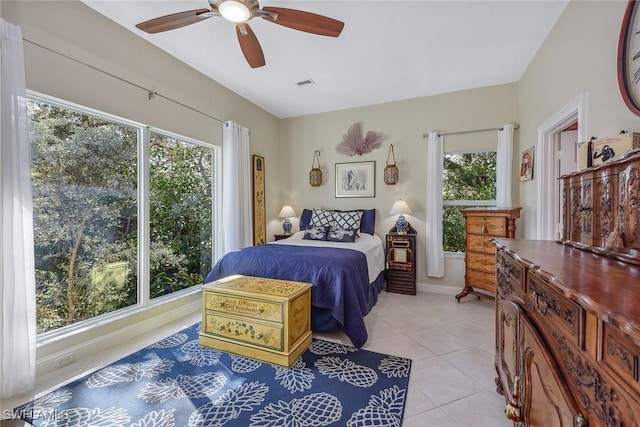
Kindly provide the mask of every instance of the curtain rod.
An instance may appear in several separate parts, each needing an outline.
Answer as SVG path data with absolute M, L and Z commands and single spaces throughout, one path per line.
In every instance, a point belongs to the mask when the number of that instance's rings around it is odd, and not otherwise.
M 146 88 L 136 83 L 130 81 L 106 71 L 84 62 L 45 46 L 27 39 L 23 37 L 23 40 L 34 45 L 68 59 L 80 64 L 84 65 L 94 70 L 109 76 L 123 82 L 147 92 L 150 100 L 156 96 L 176 104 L 212 119 L 220 123 L 224 123 L 226 122 L 174 99 L 165 96 L 157 92 Z
M 458 135 L 485 132 L 498 130 L 501 131 L 505 128 L 501 126 L 501 127 L 490 128 L 474 130 L 465 131 L 449 132 L 438 132 L 438 136 L 454 135 Z M 514 129 L 519 129 L 519 125 L 517 123 L 515 126 L 514 124 Z M 423 137 L 428 137 L 428 132 L 427 134 L 423 134 Z

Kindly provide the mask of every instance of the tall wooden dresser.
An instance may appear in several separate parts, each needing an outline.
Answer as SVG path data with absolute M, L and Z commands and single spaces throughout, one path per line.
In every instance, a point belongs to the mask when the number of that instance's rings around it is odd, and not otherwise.
M 465 285 L 462 291 L 454 297 L 458 300 L 470 294 L 478 296 L 493 296 L 495 292 L 496 275 L 495 264 L 495 248 L 490 239 L 499 237 L 514 238 L 516 229 L 515 220 L 520 217 L 521 207 L 471 208 L 463 209 L 462 213 L 465 218 L 466 247 L 465 254 Z M 476 292 L 476 288 L 489 293 Z

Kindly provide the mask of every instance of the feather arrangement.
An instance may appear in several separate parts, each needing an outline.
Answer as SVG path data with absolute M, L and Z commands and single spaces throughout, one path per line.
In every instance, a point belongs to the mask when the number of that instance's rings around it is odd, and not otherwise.
M 381 147 L 384 136 L 381 132 L 369 131 L 363 137 L 362 122 L 355 122 L 343 136 L 342 142 L 336 146 L 336 150 L 339 154 L 343 154 L 349 156 L 365 154 Z

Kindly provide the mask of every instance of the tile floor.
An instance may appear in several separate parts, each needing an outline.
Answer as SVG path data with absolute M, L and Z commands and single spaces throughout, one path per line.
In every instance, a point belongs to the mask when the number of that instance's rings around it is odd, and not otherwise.
M 469 296 L 457 303 L 453 296 L 421 292 L 414 296 L 395 294 L 383 291 L 375 308 L 366 318 L 369 339 L 363 348 L 373 351 L 407 357 L 413 360 L 406 408 L 403 427 L 456 427 L 460 426 L 489 427 L 506 427 L 511 425 L 503 415 L 506 400 L 495 392 L 494 347 L 494 302 Z M 178 331 L 199 320 L 199 312 L 157 332 L 75 363 L 39 378 L 36 393 L 44 392 L 119 359 L 123 356 L 144 347 L 173 332 Z M 313 334 L 320 338 L 351 344 L 343 333 Z M 20 399 L 2 402 L 2 409 L 7 410 L 21 403 Z M 6 420 L 1 422 L 3 427 L 23 427 L 24 423 Z
M 403 427 L 454 427 L 463 426 L 486 427 L 505 427 L 513 425 L 504 417 L 505 398 L 495 392 L 495 370 L 494 366 L 495 328 L 494 301 L 468 296 L 457 303 L 454 296 L 420 292 L 415 296 L 395 294 L 383 291 L 376 306 L 366 318 L 369 339 L 363 348 L 367 350 L 411 358 L 412 364 L 407 403 Z M 348 344 L 348 339 L 341 333 L 325 333 L 313 335 L 329 340 L 333 339 Z

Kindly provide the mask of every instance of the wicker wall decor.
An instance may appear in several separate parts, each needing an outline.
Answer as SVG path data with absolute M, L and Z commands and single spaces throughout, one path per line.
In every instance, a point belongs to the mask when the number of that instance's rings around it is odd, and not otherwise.
M 311 187 L 319 187 L 322 183 L 322 172 L 320 168 L 320 163 L 319 161 L 320 153 L 317 149 L 314 153 L 312 164 L 312 168 L 309 174 L 309 179 Z M 316 168 L 315 165 L 316 159 L 318 164 Z
M 398 181 L 399 175 L 399 171 L 396 162 L 393 144 L 391 143 L 388 156 L 386 163 L 386 167 L 384 169 L 384 180 L 385 184 L 390 185 L 395 185 Z M 389 158 L 393 155 L 393 163 L 389 164 Z

